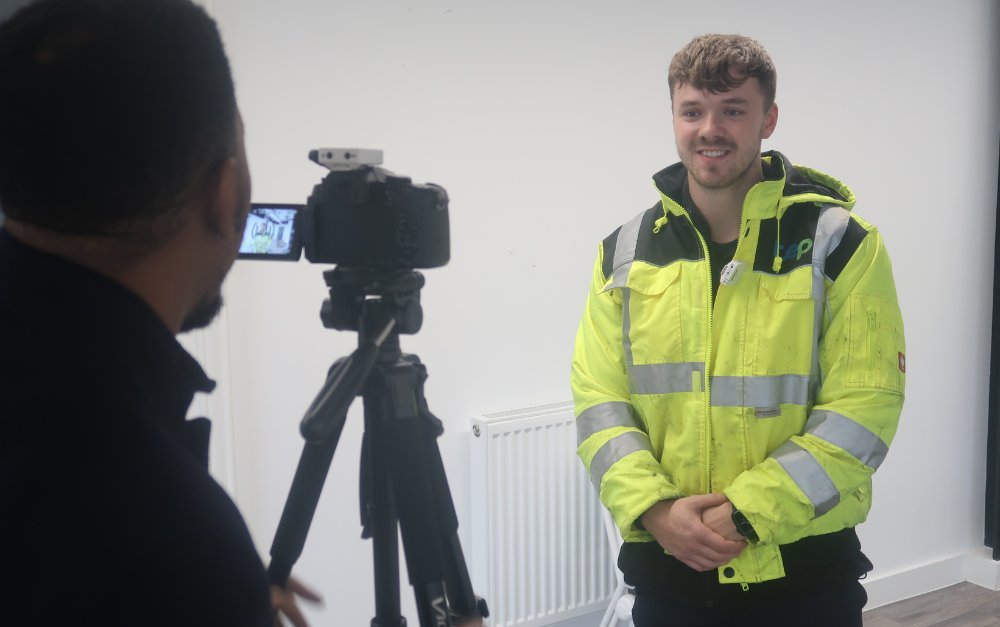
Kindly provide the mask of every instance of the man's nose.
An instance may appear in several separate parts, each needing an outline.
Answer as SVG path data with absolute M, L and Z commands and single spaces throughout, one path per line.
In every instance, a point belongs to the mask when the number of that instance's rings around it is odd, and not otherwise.
M 699 133 L 703 140 L 716 140 L 724 137 L 725 131 L 720 114 L 711 111 L 702 117 L 702 122 Z

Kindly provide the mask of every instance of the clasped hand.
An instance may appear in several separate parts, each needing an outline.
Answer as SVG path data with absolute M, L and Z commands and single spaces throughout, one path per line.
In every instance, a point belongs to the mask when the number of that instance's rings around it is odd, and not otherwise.
M 740 554 L 747 544 L 745 539 L 739 534 L 731 520 L 733 506 L 724 495 L 717 494 L 697 495 L 657 503 L 643 514 L 641 521 L 646 530 L 651 533 L 660 545 L 683 563 L 700 572 L 711 570 L 726 564 Z

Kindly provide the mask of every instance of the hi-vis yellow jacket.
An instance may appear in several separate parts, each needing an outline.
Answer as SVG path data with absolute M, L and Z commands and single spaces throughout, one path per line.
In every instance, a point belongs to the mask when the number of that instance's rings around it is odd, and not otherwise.
M 750 522 L 761 540 L 718 571 L 721 583 L 755 583 L 785 576 L 778 546 L 862 523 L 871 505 L 871 477 L 885 457 L 902 409 L 905 378 L 905 341 L 889 258 L 877 229 L 851 212 L 856 197 L 845 184 L 812 169 L 792 165 L 778 152 L 763 154 L 764 178 L 746 195 L 734 261 L 725 272 L 712 308 L 708 247 L 678 200 L 686 170 L 677 163 L 654 176 L 663 201 L 615 230 L 600 246 L 591 289 L 576 341 L 571 377 L 577 418 L 578 453 L 627 542 L 654 540 L 635 522 L 654 502 L 722 491 Z

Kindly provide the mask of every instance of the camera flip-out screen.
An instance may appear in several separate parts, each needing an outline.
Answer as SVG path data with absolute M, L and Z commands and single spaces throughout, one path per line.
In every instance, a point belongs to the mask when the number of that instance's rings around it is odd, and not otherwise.
M 264 203 L 252 203 L 238 256 L 242 259 L 295 260 L 300 258 L 302 246 L 300 234 L 296 217 L 304 206 L 299 204 Z

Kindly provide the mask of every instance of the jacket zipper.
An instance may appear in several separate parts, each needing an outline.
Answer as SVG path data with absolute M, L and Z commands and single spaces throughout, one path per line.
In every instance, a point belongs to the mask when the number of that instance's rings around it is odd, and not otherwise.
M 713 458 L 712 445 L 711 396 L 711 379 L 710 375 L 712 364 L 713 326 L 714 320 L 714 305 L 712 297 L 712 284 L 713 280 L 709 248 L 705 239 L 694 224 L 690 215 L 686 214 L 690 225 L 702 246 L 707 272 L 706 304 L 708 313 L 708 323 L 706 329 L 706 345 L 705 366 L 703 375 L 704 383 L 704 404 L 705 436 L 704 441 L 705 451 L 704 482 L 706 495 L 712 493 L 712 462 Z
M 707 243 L 688 215 L 688 220 L 701 243 L 705 257 L 707 272 L 707 283 L 706 300 L 708 315 L 708 324 L 706 330 L 706 348 L 704 380 L 705 454 L 705 478 L 706 494 L 712 493 L 712 463 L 713 459 L 712 442 L 711 397 L 711 378 L 714 313 L 714 305 L 712 297 L 712 274 L 710 254 Z
M 709 248 L 705 239 L 695 226 L 691 217 L 685 212 L 692 229 L 700 241 L 705 257 L 707 271 L 707 299 L 708 323 L 706 331 L 706 349 L 704 378 L 705 432 L 705 479 L 706 493 L 710 495 L 713 491 L 712 473 L 713 469 L 711 402 L 711 380 L 714 319 L 714 305 L 712 297 L 712 284 L 713 280 Z M 740 223 L 734 260 L 739 250 L 745 229 L 743 217 L 745 213 L 746 198 L 744 198 L 740 213 Z M 722 286 L 720 282 L 720 291 Z

